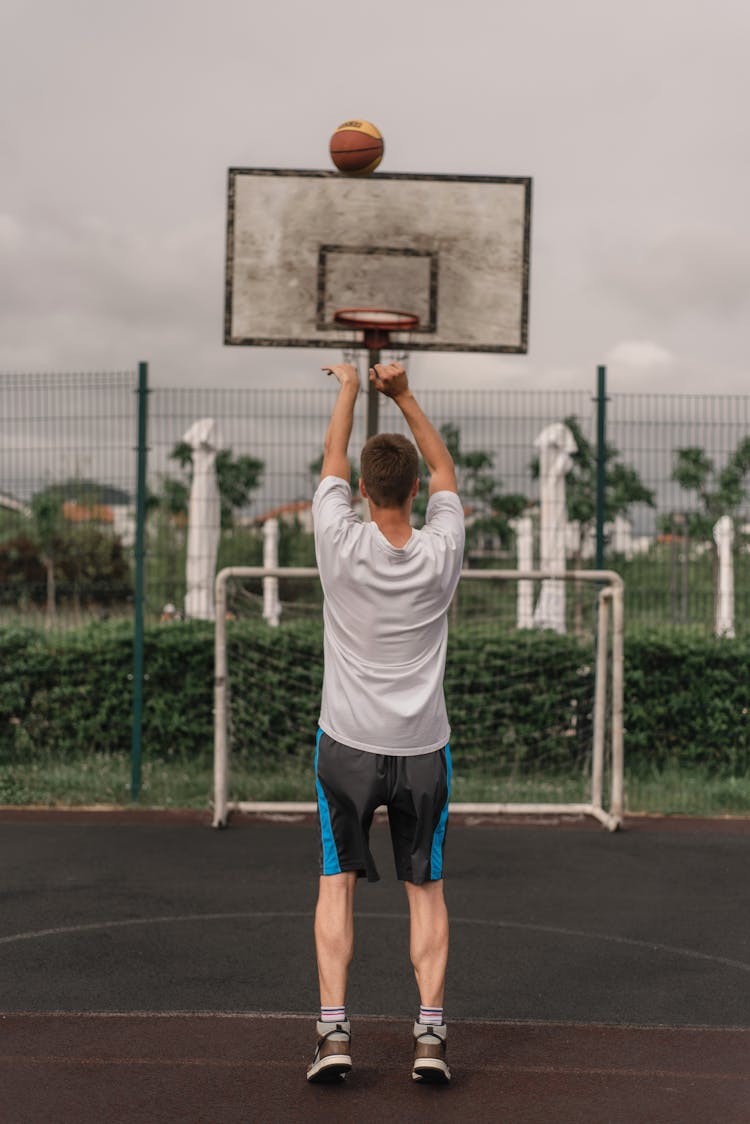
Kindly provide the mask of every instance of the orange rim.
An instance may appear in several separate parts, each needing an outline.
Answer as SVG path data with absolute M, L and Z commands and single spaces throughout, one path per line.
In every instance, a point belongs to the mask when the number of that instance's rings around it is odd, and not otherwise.
M 365 308 L 347 308 L 335 311 L 333 319 L 336 323 L 346 327 L 364 330 L 371 329 L 385 331 L 408 331 L 418 326 L 420 320 L 417 315 L 398 310 Z

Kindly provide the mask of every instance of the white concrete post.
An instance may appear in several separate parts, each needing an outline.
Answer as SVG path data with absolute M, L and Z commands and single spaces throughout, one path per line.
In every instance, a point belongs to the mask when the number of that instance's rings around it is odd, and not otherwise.
M 734 574 L 732 549 L 734 538 L 734 529 L 732 519 L 725 515 L 716 522 L 713 529 L 713 534 L 718 550 L 718 585 L 715 597 L 715 634 L 719 637 L 733 638 L 735 634 L 734 623 Z
M 562 422 L 548 425 L 533 442 L 539 453 L 540 507 L 540 569 L 561 574 L 565 572 L 565 552 L 567 513 L 565 478 L 573 465 L 572 455 L 577 449 L 572 433 Z M 550 629 L 562 634 L 566 631 L 565 608 L 565 580 L 552 579 L 543 581 L 534 614 L 534 626 L 541 629 Z
M 278 627 L 281 613 L 281 605 L 279 597 L 279 583 L 277 577 L 263 577 L 263 617 L 271 627 Z M 278 567 L 279 524 L 276 518 L 268 518 L 263 525 L 263 562 L 264 568 L 274 568 Z
M 512 521 L 511 526 L 515 533 L 516 543 L 517 567 L 519 571 L 533 571 L 533 520 L 531 516 L 522 516 Z M 533 582 L 526 580 L 520 580 L 517 586 L 517 629 L 529 629 L 533 627 Z
M 183 437 L 183 441 L 191 446 L 193 474 L 189 501 L 186 570 L 185 614 L 188 619 L 213 620 L 215 615 L 214 602 L 214 582 L 220 537 L 220 496 L 215 468 L 216 452 L 220 445 L 220 439 L 215 419 L 203 418 L 193 423 Z

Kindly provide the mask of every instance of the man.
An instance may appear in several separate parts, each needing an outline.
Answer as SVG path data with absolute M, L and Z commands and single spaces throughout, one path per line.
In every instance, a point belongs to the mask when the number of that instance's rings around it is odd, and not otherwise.
M 429 472 L 429 499 L 425 527 L 417 531 L 410 524 L 411 508 L 419 487 L 417 448 L 400 434 L 377 434 L 362 449 L 360 492 L 369 505 L 371 521 L 363 522 L 352 510 L 348 448 L 359 381 L 355 368 L 347 364 L 324 368 L 340 383 L 325 439 L 321 478 L 313 503 L 316 551 L 324 597 L 324 679 L 316 755 L 316 778 L 321 846 L 321 872 L 315 930 L 321 1005 L 317 1049 L 307 1075 L 310 1081 L 337 1080 L 351 1069 L 350 1026 L 345 1007 L 347 976 L 353 952 L 353 904 L 357 878 L 379 879 L 369 847 L 369 830 L 376 807 L 387 806 L 397 875 L 405 884 L 410 912 L 410 953 L 420 997 L 420 1013 L 414 1025 L 413 1079 L 445 1083 L 451 1079 L 447 1063 L 443 999 L 448 949 L 448 916 L 443 894 L 443 858 L 451 772 L 448 723 L 443 688 L 447 635 L 447 611 L 459 580 L 464 548 L 464 522 L 453 461 L 440 435 L 425 416 L 410 389 L 404 367 L 396 362 L 370 370 L 370 381 L 401 410 Z

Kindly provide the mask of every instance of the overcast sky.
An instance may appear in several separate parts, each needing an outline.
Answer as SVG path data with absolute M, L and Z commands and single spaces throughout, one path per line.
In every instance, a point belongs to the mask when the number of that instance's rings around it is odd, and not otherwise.
M 329 168 L 328 137 L 341 120 L 357 115 L 375 122 L 386 137 L 385 171 L 534 177 L 529 351 L 527 356 L 414 355 L 414 385 L 570 388 L 593 386 L 596 364 L 607 363 L 612 391 L 750 393 L 750 174 L 748 135 L 750 10 L 747 0 L 461 0 L 386 0 L 366 5 L 346 0 L 242 0 L 4 0 L 0 41 L 2 188 L 0 214 L 0 371 L 123 369 L 148 359 L 154 385 L 310 385 L 324 357 L 320 352 L 225 347 L 222 342 L 227 167 Z

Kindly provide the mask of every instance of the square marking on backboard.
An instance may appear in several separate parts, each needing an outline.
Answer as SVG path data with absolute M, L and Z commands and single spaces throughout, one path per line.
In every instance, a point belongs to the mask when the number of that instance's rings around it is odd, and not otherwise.
M 435 332 L 437 317 L 438 260 L 435 252 L 376 246 L 349 246 L 323 245 L 319 251 L 318 280 L 318 309 L 317 326 L 320 330 L 337 329 L 333 313 L 342 308 L 374 308 L 382 298 L 382 277 L 387 272 L 389 308 L 416 314 L 419 318 L 419 326 L 414 332 Z

